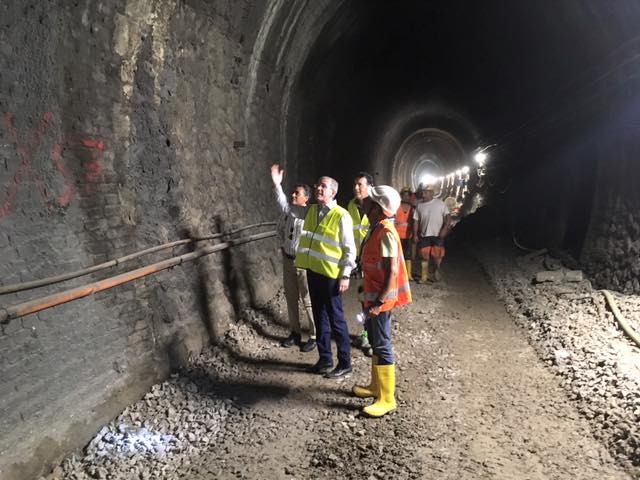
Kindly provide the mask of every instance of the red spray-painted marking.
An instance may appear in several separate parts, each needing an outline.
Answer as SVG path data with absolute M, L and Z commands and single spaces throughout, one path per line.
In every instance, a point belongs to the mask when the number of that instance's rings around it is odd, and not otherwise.
M 17 151 L 21 159 L 20 167 L 14 175 L 13 180 L 7 188 L 7 192 L 0 213 L 0 218 L 4 217 L 11 211 L 21 183 L 25 174 L 28 173 L 35 179 L 39 190 L 43 198 L 47 197 L 46 189 L 41 178 L 32 168 L 31 164 L 34 152 L 39 148 L 43 138 L 53 117 L 52 112 L 45 112 L 42 116 L 38 129 L 31 136 L 30 142 L 26 145 L 20 139 L 14 124 L 14 116 L 10 113 L 5 114 L 3 120 L 4 126 L 13 139 L 16 145 Z M 30 149 L 29 144 L 33 146 Z
M 5 197 L 0 208 L 0 219 L 8 215 L 13 207 L 22 182 L 27 175 L 35 180 L 44 203 L 49 206 L 47 189 L 39 173 L 33 169 L 32 163 L 34 155 L 38 152 L 45 136 L 54 117 L 53 112 L 45 112 L 42 117 L 37 129 L 29 135 L 27 142 L 20 138 L 14 123 L 14 115 L 7 112 L 3 117 L 3 125 L 16 144 L 16 150 L 21 160 L 20 164 L 11 182 L 7 185 Z M 49 155 L 55 170 L 64 178 L 65 190 L 53 203 L 66 208 L 74 199 L 77 192 L 73 175 L 67 168 L 63 160 L 63 154 L 64 150 L 75 145 L 84 147 L 92 150 L 91 156 L 92 160 L 84 165 L 85 173 L 86 191 L 89 193 L 93 191 L 94 184 L 99 180 L 102 170 L 101 163 L 105 148 L 105 142 L 100 139 L 92 139 L 88 138 L 75 142 L 67 141 L 63 139 L 54 144 Z

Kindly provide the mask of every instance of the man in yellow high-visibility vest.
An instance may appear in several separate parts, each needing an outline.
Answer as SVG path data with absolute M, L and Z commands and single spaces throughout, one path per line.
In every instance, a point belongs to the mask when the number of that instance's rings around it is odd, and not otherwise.
M 356 246 L 356 254 L 359 255 L 362 242 L 367 235 L 369 228 L 369 220 L 362 207 L 364 199 L 368 197 L 368 188 L 373 185 L 373 177 L 369 174 L 365 172 L 360 172 L 355 176 L 353 185 L 354 197 L 349 202 L 347 208 L 353 222 L 354 238 Z
M 316 331 L 319 360 L 310 370 L 314 373 L 322 373 L 328 378 L 337 378 L 345 376 L 352 371 L 350 345 L 348 328 L 344 316 L 341 294 L 349 288 L 350 274 L 355 265 L 356 251 L 353 233 L 353 224 L 348 211 L 336 204 L 335 197 L 338 191 L 338 182 L 332 178 L 324 176 L 320 178 L 314 188 L 317 205 L 312 205 L 307 212 L 299 242 L 295 262 L 296 267 L 306 269 Z M 331 347 L 332 335 L 336 342 L 338 353 L 338 363 L 334 369 Z
M 353 188 L 354 196 L 347 205 L 347 209 L 352 219 L 357 258 L 359 258 L 362 243 L 368 233 L 370 224 L 369 219 L 363 209 L 363 203 L 368 196 L 369 189 L 373 184 L 373 178 L 368 172 L 358 172 L 354 178 Z M 353 345 L 361 348 L 365 355 L 372 356 L 372 349 L 368 339 L 367 329 L 364 327 L 362 331 L 354 341 Z M 361 296 L 362 286 L 362 276 L 360 272 L 356 272 L 355 279 L 359 297 Z

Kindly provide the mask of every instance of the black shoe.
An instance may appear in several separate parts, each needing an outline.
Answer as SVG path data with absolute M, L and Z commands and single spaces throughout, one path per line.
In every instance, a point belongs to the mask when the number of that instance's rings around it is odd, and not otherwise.
M 294 333 L 290 333 L 292 334 L 280 343 L 281 347 L 288 348 L 295 346 L 293 345 L 298 345 L 301 343 L 301 339 L 300 334 Z
M 333 365 L 332 364 L 322 363 L 319 361 L 308 370 L 312 373 L 319 374 L 324 374 L 330 372 L 333 367 Z
M 342 377 L 347 375 L 351 373 L 352 371 L 352 367 L 350 366 L 346 367 L 342 367 L 338 365 L 335 369 L 325 374 L 324 377 L 327 378 L 334 379 Z
M 309 339 L 307 342 L 303 343 L 300 347 L 300 351 L 303 352 L 309 352 L 315 349 L 317 345 L 316 340 L 314 339 Z

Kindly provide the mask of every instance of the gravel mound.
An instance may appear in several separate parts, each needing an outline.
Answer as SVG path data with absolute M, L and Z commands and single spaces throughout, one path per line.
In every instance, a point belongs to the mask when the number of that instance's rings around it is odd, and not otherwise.
M 238 434 L 237 427 L 227 428 L 230 417 L 235 417 L 234 425 L 250 425 L 251 415 L 236 403 L 227 385 L 219 383 L 220 378 L 241 377 L 241 367 L 232 354 L 240 344 L 258 358 L 270 350 L 274 344 L 255 334 L 256 330 L 268 328 L 269 321 L 265 311 L 246 310 L 241 313 L 241 322 L 230 324 L 220 347 L 208 347 L 188 368 L 173 374 L 166 381 L 155 385 L 141 400 L 125 409 L 117 418 L 103 427 L 82 451 L 69 456 L 47 476 L 47 480 L 68 480 L 110 479 L 114 480 L 187 478 L 184 472 L 199 471 L 199 466 L 193 463 L 214 453 L 225 436 Z M 280 293 L 266 309 L 278 315 L 282 308 L 283 298 Z
M 561 377 L 563 386 L 577 403 L 580 413 L 591 420 L 594 435 L 608 447 L 612 455 L 627 468 L 639 472 L 640 458 L 640 349 L 619 329 L 612 313 L 608 310 L 603 295 L 592 287 L 590 281 L 536 284 L 532 281 L 538 272 L 545 270 L 545 256 L 517 257 L 515 252 L 505 257 L 504 248 L 499 251 L 492 245 L 475 251 L 498 293 L 518 325 L 525 329 L 529 339 L 541 358 Z M 639 329 L 640 300 L 637 296 L 614 294 L 619 307 L 629 322 Z

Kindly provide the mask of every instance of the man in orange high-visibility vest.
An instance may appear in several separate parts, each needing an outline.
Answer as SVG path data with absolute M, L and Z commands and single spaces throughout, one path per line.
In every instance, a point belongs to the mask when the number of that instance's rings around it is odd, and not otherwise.
M 373 417 L 379 417 L 396 409 L 395 392 L 395 364 L 391 338 L 391 309 L 411 302 L 411 293 L 405 264 L 403 260 L 402 244 L 394 225 L 393 218 L 401 202 L 399 193 L 391 187 L 383 185 L 369 188 L 369 197 L 364 200 L 364 209 L 370 221 L 369 232 L 362 245 L 361 254 L 361 266 L 364 277 L 364 303 L 370 342 L 373 348 L 371 380 L 369 386 L 353 386 L 354 395 L 362 398 L 375 397 L 377 401 L 363 409 L 364 413 Z
M 395 215 L 395 226 L 401 241 L 404 254 L 405 265 L 409 280 L 412 281 L 412 248 L 413 226 L 413 207 L 410 201 L 411 191 L 408 187 L 404 187 L 401 191 L 401 203 Z

